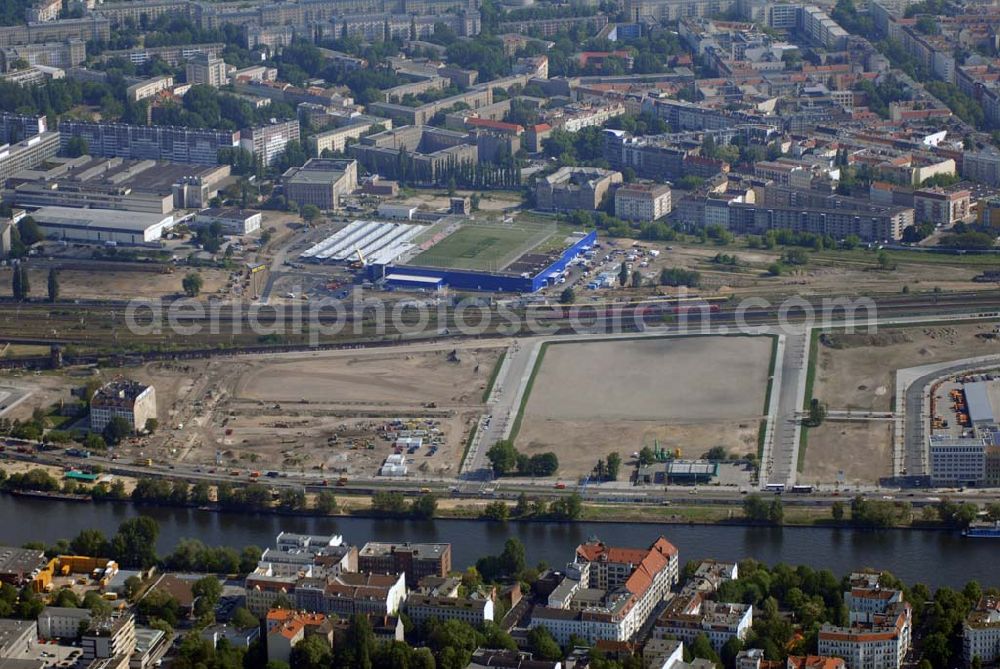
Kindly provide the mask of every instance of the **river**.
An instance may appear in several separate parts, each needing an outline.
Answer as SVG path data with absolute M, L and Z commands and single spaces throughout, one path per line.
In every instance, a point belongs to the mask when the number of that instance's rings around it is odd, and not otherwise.
M 543 560 L 552 566 L 559 566 L 571 559 L 576 545 L 594 536 L 612 545 L 646 546 L 661 534 L 678 547 L 682 561 L 708 557 L 731 561 L 752 557 L 767 563 L 807 564 L 817 569 L 828 568 L 839 577 L 857 568 L 870 567 L 891 571 L 908 583 L 922 582 L 932 586 L 960 587 L 973 578 L 985 585 L 997 586 L 996 561 L 1000 554 L 1000 540 L 964 538 L 953 532 L 906 530 L 865 531 L 823 528 L 776 528 L 618 523 L 489 523 L 477 521 L 443 519 L 424 521 L 366 518 L 324 518 L 212 512 L 185 508 L 137 507 L 129 503 L 81 503 L 43 500 L 0 495 L 0 517 L 9 519 L 0 526 L 0 544 L 17 546 L 34 539 L 50 543 L 75 536 L 82 528 L 95 528 L 111 536 L 122 521 L 140 513 L 156 518 L 161 528 L 158 549 L 164 555 L 182 538 L 195 538 L 209 544 L 241 547 L 246 545 L 271 546 L 278 532 L 340 533 L 346 542 L 361 545 L 370 540 L 445 542 L 452 543 L 454 569 L 464 568 L 484 554 L 499 553 L 508 537 L 515 536 L 525 544 L 530 564 Z

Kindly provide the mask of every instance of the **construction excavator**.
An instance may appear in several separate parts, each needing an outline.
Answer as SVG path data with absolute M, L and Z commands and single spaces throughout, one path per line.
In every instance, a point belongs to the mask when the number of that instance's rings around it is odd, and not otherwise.
M 359 247 L 356 247 L 357 260 L 350 263 L 350 268 L 352 269 L 359 270 L 365 268 L 368 264 L 366 259 Z

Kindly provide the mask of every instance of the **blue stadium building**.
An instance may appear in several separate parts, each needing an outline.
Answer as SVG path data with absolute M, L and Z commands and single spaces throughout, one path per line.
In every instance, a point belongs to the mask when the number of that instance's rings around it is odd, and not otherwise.
M 597 240 L 596 230 L 588 233 L 574 233 L 572 244 L 557 254 L 540 254 L 526 253 L 500 271 L 482 271 L 434 267 L 404 264 L 373 264 L 368 266 L 369 280 L 384 280 L 387 289 L 411 290 L 418 288 L 435 288 L 445 285 L 455 289 L 488 292 L 532 293 L 550 285 L 567 267 L 574 258 L 593 247 Z

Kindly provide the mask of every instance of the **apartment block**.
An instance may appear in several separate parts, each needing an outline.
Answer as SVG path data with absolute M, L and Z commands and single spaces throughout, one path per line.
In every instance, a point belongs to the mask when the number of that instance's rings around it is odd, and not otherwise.
M 428 184 L 437 182 L 441 171 L 451 166 L 475 162 L 478 158 L 477 146 L 471 144 L 467 134 L 428 126 L 404 126 L 380 133 L 363 137 L 359 143 L 350 145 L 349 151 L 367 171 L 391 179 L 405 177 L 411 182 Z
M 850 576 L 850 590 L 844 594 L 849 611 L 849 625 L 844 628 L 825 623 L 818 633 L 818 651 L 820 655 L 842 658 L 848 667 L 863 667 L 867 669 L 899 669 L 910 647 L 912 623 L 911 609 L 900 591 L 880 586 L 877 573 L 858 573 Z
M 853 209 L 809 208 L 786 206 L 765 206 L 749 203 L 732 201 L 728 205 L 730 231 L 741 234 L 763 234 L 770 230 L 785 229 L 830 236 L 841 240 L 852 234 L 865 241 L 900 240 L 904 229 L 913 224 L 913 209 L 897 207 L 873 207 Z
M 605 196 L 614 185 L 621 184 L 623 180 L 621 172 L 592 167 L 582 167 L 564 166 L 554 173 L 538 180 L 535 187 L 536 203 L 539 209 L 552 211 L 595 210 L 600 206 Z
M 135 620 L 132 614 L 127 613 L 112 617 L 91 618 L 89 628 L 81 635 L 82 660 L 87 661 L 92 661 L 96 659 L 127 657 L 136 649 Z
M 440 620 L 457 619 L 476 627 L 482 626 L 485 622 L 494 620 L 494 603 L 492 598 L 487 596 L 477 597 L 443 597 L 430 595 L 410 594 L 407 598 L 405 612 L 416 625 L 433 618 Z
M 669 214 L 672 208 L 671 199 L 671 191 L 668 185 L 657 185 L 633 184 L 620 187 L 615 191 L 615 215 L 623 220 L 644 221 L 652 221 L 657 220 Z
M 85 42 L 92 40 L 108 40 L 110 36 L 110 20 L 97 14 L 81 18 L 54 20 L 0 28 L 0 48 L 22 45 L 61 42 L 73 39 Z
M 593 643 L 598 640 L 629 641 L 643 627 L 678 579 L 678 552 L 674 546 L 661 537 L 647 549 L 610 547 L 598 541 L 579 545 L 574 561 L 567 565 L 565 576 L 549 596 L 546 606 L 536 606 L 532 612 L 529 627 L 545 626 L 559 644 L 565 644 L 574 635 Z
M 747 604 L 719 602 L 707 599 L 702 592 L 689 592 L 678 595 L 656 621 L 653 631 L 653 636 L 660 639 L 675 638 L 691 644 L 699 635 L 704 634 L 717 652 L 732 638 L 744 640 L 752 627 L 753 619 L 753 607 Z
M 451 544 L 400 543 L 396 544 L 391 543 L 369 542 L 358 552 L 358 570 L 376 573 L 406 573 L 409 582 L 415 583 L 428 576 L 444 577 L 451 571 L 452 565 Z
M 159 76 L 139 82 L 128 87 L 126 93 L 129 100 L 133 102 L 152 97 L 163 91 L 168 90 L 173 86 L 173 78 L 170 76 Z
M 370 614 L 382 616 L 396 615 L 407 598 L 406 574 L 362 573 L 344 572 L 333 576 L 306 578 L 299 578 L 294 586 L 293 599 L 295 606 L 303 610 L 346 617 L 358 614 Z
M 55 156 L 60 148 L 60 132 L 43 132 L 12 145 L 8 144 L 0 145 L 0 183 L 4 183 L 10 178 L 22 170 L 35 168 L 46 160 Z
M 379 124 L 374 121 L 363 121 L 359 123 L 353 123 L 321 132 L 307 137 L 307 143 L 310 155 L 320 157 L 327 151 L 335 153 L 343 153 L 346 149 L 349 140 L 358 140 Z
M 90 426 L 93 431 L 101 432 L 114 416 L 124 418 L 135 431 L 144 430 L 148 420 L 157 417 L 155 390 L 153 386 L 130 380 L 117 380 L 104 385 L 95 392 L 90 404 Z
M 235 148 L 239 146 L 240 132 L 205 129 L 196 129 L 168 126 L 140 126 L 116 123 L 98 123 L 78 121 L 63 121 L 59 128 L 60 150 L 65 151 L 70 139 L 74 137 L 86 139 L 90 155 L 159 160 L 206 165 L 217 165 L 219 151 L 224 148 Z
M 994 596 L 986 595 L 980 599 L 975 608 L 966 618 L 963 624 L 963 659 L 966 666 L 970 666 L 974 658 L 978 657 L 984 665 L 993 665 L 1000 659 L 1000 599 Z
M 333 622 L 321 613 L 312 613 L 282 609 L 274 609 L 267 612 L 266 621 L 266 638 L 267 658 L 269 662 L 280 662 L 288 664 L 290 660 L 292 649 L 308 636 L 318 635 L 324 637 L 330 646 L 333 641 Z
M 34 23 L 52 21 L 57 19 L 62 8 L 62 0 L 36 0 L 26 11 L 26 18 L 29 23 Z
M 971 214 L 971 192 L 966 189 L 945 190 L 941 189 L 923 189 L 913 192 L 913 202 L 915 223 L 931 223 L 938 227 L 949 227 L 955 223 L 968 221 Z
M 272 165 L 284 152 L 287 145 L 290 141 L 299 141 L 300 135 L 300 129 L 298 120 L 293 120 L 278 122 L 264 126 L 243 130 L 240 134 L 240 147 L 250 152 L 266 166 Z
M 222 59 L 214 55 L 206 53 L 200 53 L 192 56 L 186 66 L 186 79 L 189 84 L 199 84 L 211 86 L 216 88 L 228 84 L 227 65 Z
M 19 59 L 25 60 L 31 66 L 45 66 L 59 68 L 71 68 L 80 65 L 86 58 L 86 47 L 85 42 L 77 38 L 72 38 L 64 41 L 19 45 L 5 49 L 3 54 L 7 64 Z

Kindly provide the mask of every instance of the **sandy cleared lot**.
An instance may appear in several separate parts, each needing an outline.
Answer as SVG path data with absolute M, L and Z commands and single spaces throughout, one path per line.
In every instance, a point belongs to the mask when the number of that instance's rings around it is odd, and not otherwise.
M 526 418 L 668 420 L 680 423 L 759 416 L 762 406 L 772 340 L 763 337 L 689 337 L 594 342 L 551 345 L 546 351 L 526 408 Z
M 991 324 L 964 324 L 951 326 L 928 326 L 882 329 L 875 335 L 833 335 L 831 339 L 823 339 L 819 345 L 816 379 L 813 395 L 827 403 L 831 409 L 861 408 L 888 412 L 894 393 L 895 373 L 898 369 L 989 354 L 1000 353 L 1000 339 L 988 338 L 995 326 Z
M 354 476 L 372 476 L 392 449 L 386 426 L 396 420 L 400 429 L 425 430 L 425 446 L 409 457 L 412 472 L 430 476 L 455 474 L 470 427 L 482 412 L 482 393 L 503 347 L 462 346 L 389 353 L 378 349 L 151 364 L 127 374 L 156 386 L 161 425 L 166 428 L 133 449 L 130 455 L 245 470 L 321 471 Z M 432 441 L 438 445 L 435 454 L 428 455 Z
M 804 467 L 799 479 L 804 484 L 838 483 L 838 472 L 843 471 L 844 484 L 875 483 L 880 477 L 892 476 L 891 425 L 890 421 L 842 422 L 828 420 L 819 427 L 809 429 Z
M 477 404 L 482 397 L 478 386 L 484 377 L 488 378 L 497 355 L 494 349 L 476 351 L 461 351 L 454 361 L 450 361 L 448 351 L 407 355 L 393 354 L 371 354 L 323 359 L 273 360 L 258 364 L 242 376 L 236 390 L 237 396 L 268 401 L 296 401 L 303 398 L 308 401 L 389 403 L 465 402 L 474 397 Z
M 755 451 L 758 423 L 763 408 L 772 339 L 763 337 L 695 337 L 577 343 L 549 346 L 533 385 L 517 440 L 518 448 L 529 454 L 553 450 L 560 459 L 560 476 L 569 477 L 587 474 L 599 458 L 614 450 L 626 456 L 656 441 L 667 448 L 680 448 L 684 457 L 697 457 L 716 444 L 740 454 Z

